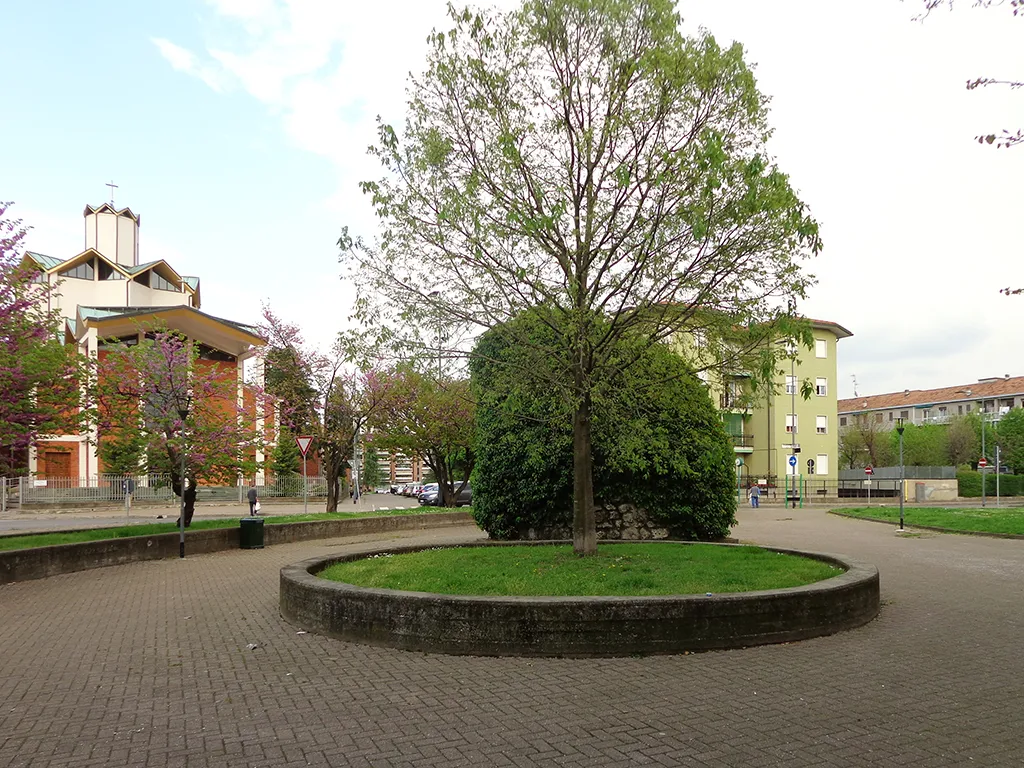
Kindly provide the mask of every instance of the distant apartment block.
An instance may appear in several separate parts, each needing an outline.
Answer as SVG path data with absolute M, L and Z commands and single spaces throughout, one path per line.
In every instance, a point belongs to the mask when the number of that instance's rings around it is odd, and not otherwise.
M 845 399 L 838 402 L 839 427 L 857 424 L 873 424 L 882 429 L 892 429 L 900 418 L 906 424 L 944 424 L 956 417 L 973 413 L 987 414 L 992 421 L 997 421 L 1013 408 L 1024 407 L 1024 377 L 983 378 L 973 383 L 926 390 L 913 390 Z

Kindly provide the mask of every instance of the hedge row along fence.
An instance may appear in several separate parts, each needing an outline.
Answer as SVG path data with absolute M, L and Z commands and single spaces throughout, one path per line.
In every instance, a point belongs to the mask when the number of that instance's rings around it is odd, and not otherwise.
M 959 489 L 959 496 L 963 498 L 973 498 L 980 497 L 982 489 L 981 473 L 967 470 L 959 470 L 957 474 Z M 999 474 L 998 479 L 1000 496 L 1024 496 L 1024 475 L 1017 475 Z M 988 472 L 985 479 L 985 490 L 986 496 L 996 496 L 996 479 L 995 472 Z

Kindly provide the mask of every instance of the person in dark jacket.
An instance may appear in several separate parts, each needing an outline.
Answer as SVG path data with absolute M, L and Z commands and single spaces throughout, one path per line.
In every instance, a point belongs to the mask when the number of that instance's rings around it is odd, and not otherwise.
M 256 488 L 250 487 L 247 494 L 250 510 L 250 516 L 257 516 L 258 512 L 256 508 L 258 501 Z

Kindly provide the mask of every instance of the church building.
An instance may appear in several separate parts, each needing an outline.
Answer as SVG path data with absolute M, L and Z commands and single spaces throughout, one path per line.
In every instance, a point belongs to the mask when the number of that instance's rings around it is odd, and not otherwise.
M 253 326 L 209 315 L 201 310 L 200 278 L 181 274 L 165 260 L 141 262 L 139 234 L 141 217 L 127 207 L 118 210 L 110 203 L 84 208 L 84 249 L 76 255 L 63 259 L 26 251 L 24 258 L 40 271 L 36 280 L 49 284 L 48 309 L 57 310 L 64 319 L 65 342 L 75 344 L 82 354 L 95 357 L 104 344 L 112 340 L 129 345 L 141 341 L 146 328 L 158 324 L 186 336 L 199 346 L 199 358 L 213 363 L 236 378 L 238 397 L 243 398 L 245 364 L 265 342 Z M 39 478 L 93 478 L 105 471 L 97 455 L 95 435 L 61 435 L 41 442 L 29 455 L 29 471 Z M 264 428 L 262 414 L 256 414 L 258 429 Z

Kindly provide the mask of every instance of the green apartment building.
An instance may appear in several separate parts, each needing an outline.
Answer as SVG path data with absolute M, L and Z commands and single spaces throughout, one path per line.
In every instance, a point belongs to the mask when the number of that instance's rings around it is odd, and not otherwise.
M 819 481 L 836 481 L 838 477 L 837 353 L 839 340 L 853 335 L 849 330 L 832 321 L 810 320 L 814 339 L 813 348 L 798 346 L 793 356 L 780 361 L 781 371 L 770 394 L 751 395 L 748 373 L 702 375 L 714 402 L 719 406 L 722 419 L 733 442 L 739 480 L 745 487 L 752 482 L 781 489 L 795 478 L 807 482 L 809 488 Z M 811 388 L 810 397 L 804 397 L 805 383 Z M 790 465 L 790 456 L 796 456 L 796 467 Z

